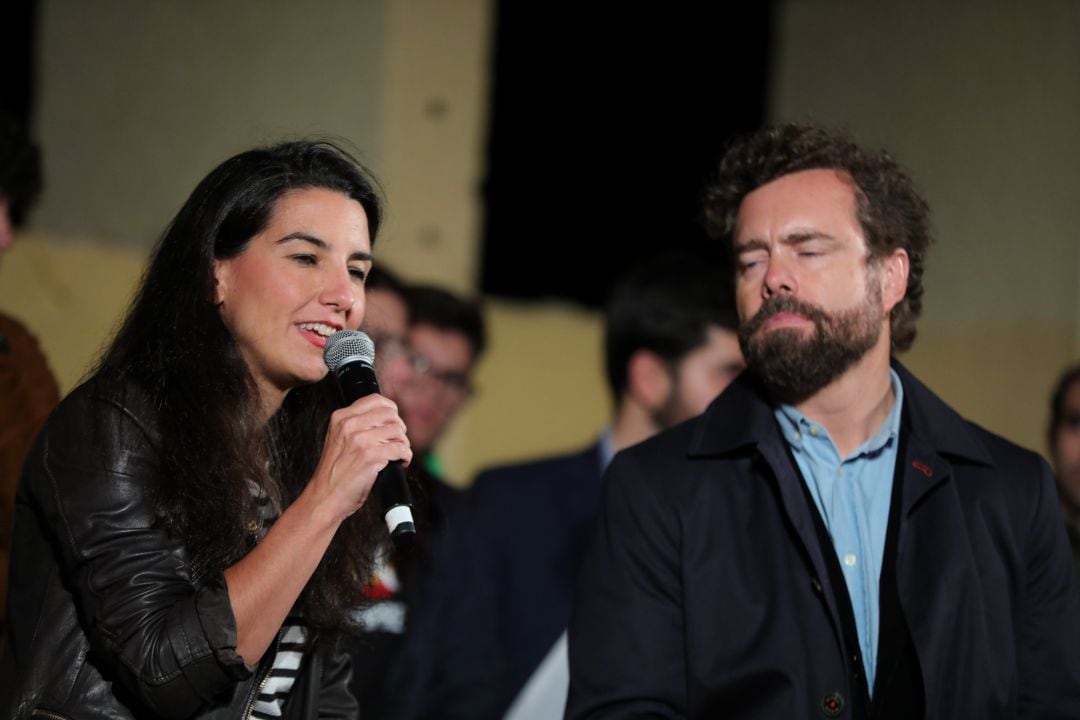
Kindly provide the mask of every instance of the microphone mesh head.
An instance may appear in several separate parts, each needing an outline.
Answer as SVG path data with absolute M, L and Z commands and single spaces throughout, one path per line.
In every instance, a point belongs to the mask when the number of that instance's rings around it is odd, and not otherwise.
M 346 363 L 358 360 L 370 366 L 374 365 L 375 348 L 372 341 L 365 332 L 347 329 L 336 332 L 328 338 L 324 350 L 324 360 L 329 369 L 337 374 Z

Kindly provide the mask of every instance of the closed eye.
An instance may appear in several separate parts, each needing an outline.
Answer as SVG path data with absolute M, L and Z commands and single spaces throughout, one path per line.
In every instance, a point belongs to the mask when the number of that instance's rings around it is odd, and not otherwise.
M 765 255 L 761 253 L 756 253 L 740 257 L 737 261 L 737 269 L 740 274 L 745 274 L 763 265 L 766 259 Z
M 312 254 L 295 254 L 290 256 L 290 258 L 299 264 L 307 266 L 312 266 L 317 264 L 317 258 Z

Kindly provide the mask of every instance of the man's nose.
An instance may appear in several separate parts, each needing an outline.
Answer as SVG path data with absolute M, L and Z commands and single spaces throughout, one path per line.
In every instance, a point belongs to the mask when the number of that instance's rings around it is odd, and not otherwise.
M 773 257 L 768 260 L 768 265 L 765 273 L 762 291 L 763 297 L 770 297 L 782 294 L 794 294 L 797 288 L 797 284 L 795 276 L 786 262 L 781 257 Z

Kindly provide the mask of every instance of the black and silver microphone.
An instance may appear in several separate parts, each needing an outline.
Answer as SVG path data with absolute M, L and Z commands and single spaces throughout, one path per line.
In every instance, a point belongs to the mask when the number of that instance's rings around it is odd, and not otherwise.
M 324 348 L 324 360 L 337 379 L 345 402 L 350 404 L 367 395 L 380 392 L 374 369 L 374 344 L 365 332 L 350 330 L 340 330 L 329 337 Z M 401 461 L 394 460 L 378 473 L 374 484 L 373 491 L 382 508 L 388 529 L 396 547 L 400 550 L 408 550 L 414 542 L 416 531 L 412 511 L 413 501 Z

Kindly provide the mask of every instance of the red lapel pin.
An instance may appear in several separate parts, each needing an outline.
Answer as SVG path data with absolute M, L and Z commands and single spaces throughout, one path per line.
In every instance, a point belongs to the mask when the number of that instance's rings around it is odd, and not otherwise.
M 923 474 L 928 478 L 933 477 L 933 472 L 931 468 L 927 465 L 921 461 L 916 460 L 912 462 L 912 466 Z

